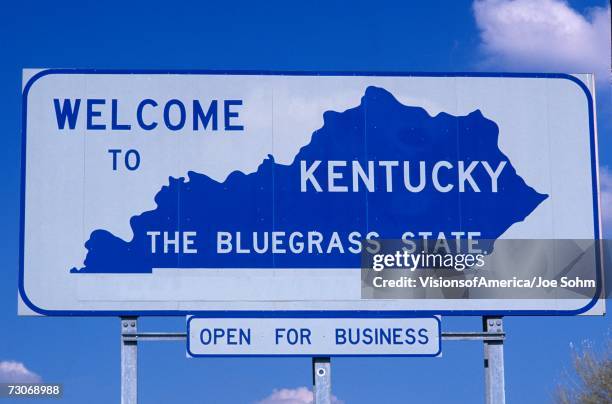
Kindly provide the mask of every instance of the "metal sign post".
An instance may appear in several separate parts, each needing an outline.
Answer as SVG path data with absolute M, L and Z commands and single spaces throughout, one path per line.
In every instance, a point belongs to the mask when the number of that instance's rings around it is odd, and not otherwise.
M 484 347 L 485 386 L 485 398 L 487 404 L 505 404 L 504 356 L 503 349 L 503 339 L 498 340 L 484 340 Z M 488 333 L 503 333 L 503 322 L 502 317 L 485 316 L 483 319 L 483 332 Z
M 313 389 L 314 404 L 332 404 L 331 383 L 331 366 L 330 357 L 312 357 Z
M 121 317 L 121 404 L 137 404 L 137 350 L 137 317 Z

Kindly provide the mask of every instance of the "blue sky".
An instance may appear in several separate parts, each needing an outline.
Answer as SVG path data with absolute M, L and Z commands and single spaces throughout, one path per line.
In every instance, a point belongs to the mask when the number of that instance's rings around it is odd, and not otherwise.
M 609 7 L 606 0 L 561 1 L 557 0 L 481 0 L 475 6 L 471 0 L 438 1 L 254 2 L 150 2 L 8 2 L 0 6 L 0 89 L 0 121 L 2 125 L 0 163 L 4 186 L 0 189 L 0 378 L 19 377 L 65 383 L 64 403 L 107 403 L 119 401 L 119 320 L 115 318 L 18 318 L 16 313 L 20 163 L 21 68 L 33 67 L 320 70 L 467 71 L 527 71 L 596 72 L 601 167 L 604 205 L 612 204 L 612 166 L 612 95 L 609 76 L 610 51 L 609 16 L 601 7 Z M 184 342 L 161 343 L 149 342 L 140 348 L 140 392 L 143 403 L 250 403 L 269 398 L 265 403 L 279 403 L 273 389 L 294 389 L 311 384 L 309 359 L 186 359 Z M 447 342 L 442 359 L 377 358 L 333 359 L 334 394 L 345 403 L 398 402 L 483 402 L 482 344 L 471 342 Z M 570 362 L 570 343 L 578 345 L 591 340 L 597 345 L 610 338 L 610 317 L 586 318 L 519 317 L 506 319 L 507 396 L 510 402 L 539 403 L 548 400 Z M 183 318 L 142 318 L 140 327 L 145 330 L 183 331 Z M 480 318 L 444 318 L 444 330 L 478 330 Z M 304 403 L 304 391 L 295 390 L 295 404 Z M 612 208 L 604 206 L 604 216 L 610 224 Z

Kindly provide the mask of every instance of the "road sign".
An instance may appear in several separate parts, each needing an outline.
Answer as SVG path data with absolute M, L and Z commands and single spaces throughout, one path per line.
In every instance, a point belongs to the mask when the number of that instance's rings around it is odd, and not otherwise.
M 434 317 L 391 319 L 369 318 L 205 318 L 192 316 L 187 319 L 187 354 L 192 357 L 209 356 L 371 356 L 438 356 L 441 352 L 440 320 Z
M 575 299 L 366 299 L 361 295 L 360 254 L 364 240 L 429 238 L 434 239 L 599 239 L 600 231 L 598 207 L 596 142 L 591 75 L 240 72 L 112 71 L 53 69 L 24 71 L 23 108 L 23 168 L 20 273 L 20 312 L 53 315 L 183 315 L 196 312 L 277 312 L 347 314 L 357 311 L 402 316 L 415 311 L 451 314 L 521 313 L 576 314 L 593 308 L 596 300 L 579 296 Z M 533 256 L 513 256 L 515 272 L 534 267 Z

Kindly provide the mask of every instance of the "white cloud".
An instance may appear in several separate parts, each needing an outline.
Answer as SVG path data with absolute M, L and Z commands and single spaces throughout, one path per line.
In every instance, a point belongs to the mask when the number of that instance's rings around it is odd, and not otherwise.
M 41 377 L 33 372 L 27 369 L 24 364 L 19 362 L 13 361 L 0 361 L 0 383 L 37 383 L 41 381 Z
M 473 9 L 477 25 L 480 30 L 481 47 L 486 57 L 485 65 L 489 67 L 528 71 L 543 71 L 577 73 L 595 73 L 598 81 L 605 84 L 610 78 L 610 8 L 592 8 L 584 16 L 572 8 L 563 0 L 474 0 Z
M 275 389 L 269 396 L 262 400 L 257 402 L 257 404 L 311 404 L 315 401 L 311 389 L 304 387 L 299 387 L 294 389 Z M 332 398 L 332 403 L 337 404 L 342 404 L 342 401 L 338 400 L 334 395 Z
M 485 56 L 484 67 L 505 70 L 562 72 L 573 73 L 595 73 L 599 86 L 599 92 L 609 92 L 611 50 L 610 37 L 610 8 L 595 7 L 590 9 L 583 15 L 573 9 L 563 0 L 473 0 L 473 10 L 477 25 L 480 31 L 480 46 Z M 612 237 L 612 170 L 608 167 L 601 167 L 600 173 L 603 233 L 606 237 Z M 600 101 L 607 102 L 605 94 Z M 605 126 L 600 119 L 600 129 Z
M 600 181 L 601 203 L 601 212 L 603 224 L 603 235 L 607 237 L 612 237 L 612 170 L 608 167 L 600 167 Z

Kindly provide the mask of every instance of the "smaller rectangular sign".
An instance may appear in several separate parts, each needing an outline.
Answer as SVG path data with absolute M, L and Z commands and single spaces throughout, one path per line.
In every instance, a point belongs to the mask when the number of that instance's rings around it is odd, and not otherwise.
M 213 356 L 438 356 L 441 352 L 441 341 L 440 320 L 436 317 L 402 318 L 239 318 L 208 318 L 193 316 L 187 318 L 187 353 L 188 357 Z

